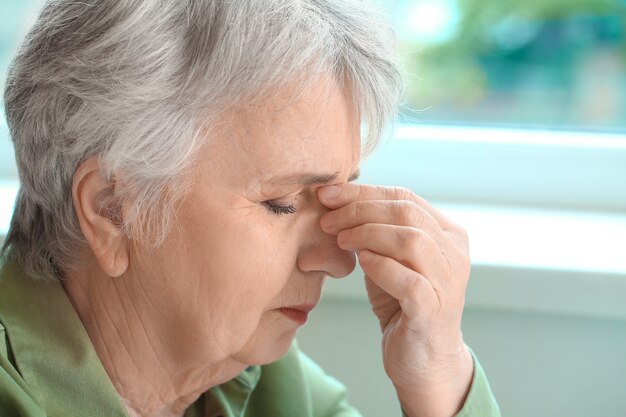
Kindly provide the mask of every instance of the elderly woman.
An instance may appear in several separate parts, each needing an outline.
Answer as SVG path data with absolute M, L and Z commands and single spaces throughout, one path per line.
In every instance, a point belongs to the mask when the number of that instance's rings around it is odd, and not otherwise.
M 345 402 L 345 388 L 322 371 L 294 343 L 295 334 L 319 300 L 325 277 L 341 278 L 352 272 L 358 256 L 374 313 L 380 319 L 384 367 L 395 388 L 405 416 L 497 416 L 499 412 L 479 363 L 462 339 L 460 323 L 470 263 L 466 233 L 422 199 L 406 189 L 355 184 L 361 159 L 372 151 L 387 121 L 393 117 L 400 87 L 399 73 L 393 62 L 390 31 L 362 1 L 308 0 L 90 0 L 58 0 L 47 3 L 11 67 L 5 94 L 6 113 L 22 183 L 4 250 L 0 278 L 0 416 L 297 416 L 354 416 L 360 414 Z

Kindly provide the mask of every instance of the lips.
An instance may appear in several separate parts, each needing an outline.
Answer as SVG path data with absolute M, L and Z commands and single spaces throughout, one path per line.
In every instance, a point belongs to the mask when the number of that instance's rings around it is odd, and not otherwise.
M 301 325 L 305 324 L 308 318 L 308 314 L 315 306 L 315 304 L 303 304 L 301 305 L 295 305 L 283 307 L 278 309 L 278 311 L 288 318 L 297 323 Z
M 297 310 L 308 313 L 309 312 L 313 309 L 315 308 L 316 304 L 302 304 L 298 305 L 293 305 L 281 307 L 286 309 Z

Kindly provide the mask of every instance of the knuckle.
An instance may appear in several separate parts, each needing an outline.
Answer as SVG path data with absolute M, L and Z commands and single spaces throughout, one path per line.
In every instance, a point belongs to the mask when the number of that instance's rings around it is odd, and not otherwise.
M 468 242 L 469 240 L 469 235 L 466 229 L 462 227 L 459 227 L 459 234 L 462 239 L 464 242 Z
M 375 187 L 377 194 L 381 195 L 383 200 L 392 200 L 393 198 L 393 191 L 394 187 L 384 186 L 375 186 Z
M 358 203 L 354 202 L 349 205 L 348 212 L 346 213 L 349 217 L 353 219 L 359 217 L 361 213 L 361 209 Z
M 403 200 L 412 201 L 414 196 L 414 193 L 409 189 L 405 187 L 400 187 L 399 191 L 401 199 Z
M 415 204 L 409 201 L 403 201 L 395 206 L 396 214 L 397 218 L 401 221 L 403 225 L 410 226 L 416 226 L 418 227 L 423 225 L 424 220 Z
M 471 266 L 471 257 L 469 251 L 461 248 L 455 248 L 455 256 L 458 261 L 457 261 L 460 265 L 467 266 Z
M 469 235 L 466 229 L 454 223 L 450 223 L 452 225 L 449 226 L 447 231 L 449 235 L 453 237 L 453 241 L 458 245 L 460 244 L 461 247 L 469 247 Z
M 463 282 L 468 281 L 471 270 L 471 258 L 469 252 L 465 250 L 455 248 L 444 252 L 445 258 L 448 263 L 451 275 L 462 278 Z
M 421 232 L 417 229 L 411 227 L 407 227 L 401 234 L 401 246 L 408 249 L 412 252 L 418 252 L 422 250 L 423 244 L 423 237 Z
M 429 204 L 424 198 L 414 193 L 411 193 L 411 200 L 416 204 L 423 207 L 426 206 L 430 205 Z
M 395 186 L 390 189 L 391 194 L 397 199 L 401 200 L 405 200 L 410 199 L 409 195 L 413 193 L 410 190 L 405 187 L 401 186 Z
M 468 255 L 464 254 L 465 255 L 461 255 L 457 262 L 457 271 L 453 271 L 461 280 L 460 282 L 466 283 L 469 279 L 471 272 L 471 261 Z
M 471 269 L 471 260 L 469 254 L 464 252 L 461 259 L 462 259 L 461 263 L 463 267 L 463 272 L 469 277 Z
M 409 226 L 413 223 L 414 217 L 410 210 L 408 210 L 405 204 L 396 204 L 395 207 L 395 217 L 399 219 L 399 220 L 402 225 Z

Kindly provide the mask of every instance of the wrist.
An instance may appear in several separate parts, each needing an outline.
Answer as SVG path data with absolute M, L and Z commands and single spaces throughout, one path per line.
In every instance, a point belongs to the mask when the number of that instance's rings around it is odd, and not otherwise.
M 473 359 L 468 349 L 464 346 L 457 360 L 449 364 L 445 368 L 423 376 L 420 381 L 408 386 L 399 386 L 394 383 L 398 397 L 403 410 L 408 417 L 454 417 L 462 408 L 470 390 L 474 372 Z

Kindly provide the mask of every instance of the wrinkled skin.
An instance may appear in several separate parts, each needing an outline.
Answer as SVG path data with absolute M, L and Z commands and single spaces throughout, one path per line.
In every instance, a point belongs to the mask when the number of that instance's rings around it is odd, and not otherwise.
M 83 323 L 108 374 L 132 416 L 178 416 L 208 388 L 233 378 L 249 365 L 274 362 L 287 352 L 300 324 L 281 313 L 280 307 L 318 303 L 325 277 L 344 277 L 355 268 L 355 251 L 365 272 L 369 296 L 382 327 L 384 364 L 408 415 L 452 415 L 462 404 L 471 380 L 472 364 L 460 334 L 460 319 L 469 268 L 467 239 L 460 227 L 454 225 L 412 193 L 401 189 L 349 184 L 360 164 L 360 131 L 350 95 L 326 78 L 293 100 L 289 89 L 260 106 L 236 108 L 224 116 L 219 127 L 210 132 L 190 175 L 188 192 L 176 207 L 176 222 L 163 244 L 156 249 L 140 240 L 130 240 L 100 207 L 102 194 L 119 185 L 107 181 L 96 158 L 85 161 L 74 176 L 73 201 L 88 247 L 79 255 L 84 266 L 68 273 L 64 286 Z M 341 193 L 334 201 L 320 196 L 325 184 L 279 180 L 285 176 L 302 174 L 327 175 L 327 184 L 341 185 Z M 277 215 L 276 205 L 290 208 Z M 366 250 L 374 256 L 366 262 Z

